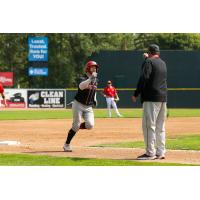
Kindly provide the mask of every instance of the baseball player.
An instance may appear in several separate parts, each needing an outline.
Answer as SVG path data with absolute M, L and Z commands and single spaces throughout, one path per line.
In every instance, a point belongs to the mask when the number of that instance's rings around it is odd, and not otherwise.
M 97 74 L 99 67 L 99 65 L 94 61 L 90 61 L 88 62 L 87 62 L 84 68 L 84 70 L 86 74 L 84 78 L 80 83 L 78 87 L 78 91 L 73 102 L 72 107 L 73 115 L 73 119 L 72 128 L 69 130 L 67 138 L 63 148 L 65 152 L 71 152 L 72 150 L 70 146 L 70 143 L 72 139 L 75 135 L 79 129 L 92 129 L 94 126 L 94 115 L 92 107 L 94 105 L 96 105 L 96 99 L 97 79 Z M 82 122 L 82 117 L 84 120 L 84 122 Z
M 167 69 L 166 64 L 160 57 L 160 53 L 159 46 L 154 44 L 150 44 L 148 48 L 148 52 L 143 55 L 145 59 L 142 65 L 141 75 L 137 85 L 137 89 L 132 97 L 132 101 L 136 102 L 138 96 L 141 95 L 141 100 L 143 104 L 143 114 L 142 125 L 144 137 L 145 149 L 145 154 L 138 156 L 137 160 L 148 160 L 161 159 L 165 159 L 165 151 L 166 153 L 165 144 L 165 121 L 167 110 Z
M 2 83 L 0 83 L 0 93 L 3 99 L 5 107 L 6 105 L 7 107 L 7 105 L 4 93 L 4 88 Z M 0 102 L 0 107 L 1 105 L 1 100 Z
M 105 87 L 103 91 L 103 95 L 106 99 L 108 112 L 108 117 L 111 117 L 111 106 L 113 107 L 116 113 L 117 117 L 122 117 L 122 116 L 119 112 L 117 106 L 116 101 L 119 101 L 119 98 L 115 87 L 112 86 L 112 82 L 109 80 L 107 83 L 107 87 Z

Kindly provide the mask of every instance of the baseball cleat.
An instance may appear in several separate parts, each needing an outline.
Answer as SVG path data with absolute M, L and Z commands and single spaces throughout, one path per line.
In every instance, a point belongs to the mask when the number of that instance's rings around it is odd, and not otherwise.
M 137 160 L 155 160 L 156 158 L 156 156 L 150 156 L 146 154 L 144 154 L 142 155 L 137 157 Z
M 119 117 L 119 118 L 124 116 L 120 114 L 116 116 Z
M 165 159 L 165 156 L 163 155 L 156 155 L 156 159 Z
M 72 148 L 71 150 L 70 145 L 65 143 L 63 147 L 65 153 L 66 152 L 72 152 Z

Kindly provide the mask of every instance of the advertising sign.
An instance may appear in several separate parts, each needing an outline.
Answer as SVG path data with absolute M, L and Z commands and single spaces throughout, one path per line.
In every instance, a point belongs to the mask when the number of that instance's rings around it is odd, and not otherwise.
M 13 81 L 14 83 L 13 78 L 13 72 L 0 72 L 0 81 L 3 85 L 4 86 L 11 86 L 12 88 L 13 84 Z
M 36 68 L 30 67 L 29 70 L 29 74 L 28 72 L 29 76 L 48 76 L 48 68 Z
M 46 89 L 48 90 L 43 89 L 40 89 L 36 90 L 28 90 L 28 94 L 27 98 L 28 102 L 28 108 L 65 108 L 65 90 L 54 90 Z
M 27 98 L 27 90 L 25 89 L 5 89 L 5 96 L 7 104 L 7 107 L 10 108 L 26 108 Z M 1 104 L 3 107 L 3 102 L 2 102 L 3 100 L 1 99 Z
M 29 37 L 28 40 L 28 45 L 29 49 L 28 58 L 29 61 L 48 61 L 48 37 Z

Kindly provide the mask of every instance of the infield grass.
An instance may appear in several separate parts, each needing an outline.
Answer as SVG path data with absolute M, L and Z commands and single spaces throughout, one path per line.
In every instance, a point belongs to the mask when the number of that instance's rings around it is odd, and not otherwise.
M 0 166 L 199 166 L 197 165 L 187 164 L 169 163 L 149 162 L 143 162 L 132 160 L 121 160 L 101 159 L 97 159 L 77 158 L 57 157 L 49 156 L 38 155 L 10 154 L 9 154 L 0 154 Z
M 166 144 L 167 149 L 176 150 L 200 150 L 200 134 L 198 135 L 191 135 L 171 137 L 167 139 Z M 106 144 L 98 145 L 100 147 L 108 147 L 125 148 L 144 148 L 144 142 L 142 141 L 129 141 L 131 142 L 126 142 L 110 144 Z
M 26 109 L 24 110 L 1 110 L 0 113 L 0 120 L 30 120 L 49 119 L 71 119 L 72 117 L 72 113 L 71 109 L 51 110 L 30 110 Z M 168 109 L 169 113 L 169 117 L 200 117 L 200 109 Z M 142 115 L 142 109 L 119 109 L 124 118 L 140 118 Z M 94 109 L 95 117 L 96 118 L 106 118 L 107 116 L 107 110 L 105 109 Z M 115 113 L 113 113 L 113 117 L 115 117 Z

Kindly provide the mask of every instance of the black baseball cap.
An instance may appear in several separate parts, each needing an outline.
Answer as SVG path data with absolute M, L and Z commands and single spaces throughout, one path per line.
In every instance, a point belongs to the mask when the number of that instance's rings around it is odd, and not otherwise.
M 160 51 L 159 46 L 155 44 L 150 44 L 148 48 L 149 53 L 154 54 L 161 52 Z

